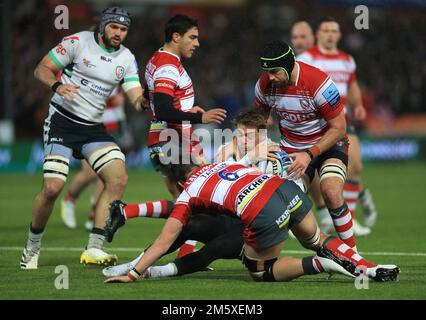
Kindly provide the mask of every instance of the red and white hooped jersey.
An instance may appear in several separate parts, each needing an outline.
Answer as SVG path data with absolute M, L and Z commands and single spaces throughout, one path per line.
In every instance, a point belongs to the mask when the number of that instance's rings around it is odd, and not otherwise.
M 319 69 L 301 62 L 296 62 L 295 67 L 298 73 L 295 84 L 285 87 L 278 87 L 271 82 L 267 73 L 262 74 L 256 84 L 255 91 L 255 106 L 265 112 L 275 111 L 280 121 L 279 126 L 282 137 L 281 142 L 282 148 L 288 152 L 296 151 L 302 149 L 306 149 L 317 143 L 328 129 L 327 121 L 332 119 L 339 115 L 343 108 L 340 98 L 339 92 L 333 81 L 323 72 Z
M 122 92 L 118 86 L 113 90 L 110 96 L 106 103 L 105 110 L 103 116 L 103 122 L 105 126 L 107 131 L 112 133 L 117 132 L 121 129 L 121 124 L 126 121 L 126 117 L 124 107 L 124 103 L 125 99 Z
M 346 98 L 350 82 L 356 80 L 356 64 L 352 56 L 340 50 L 338 50 L 336 54 L 329 54 L 324 52 L 318 45 L 300 54 L 297 58 L 298 60 L 316 67 L 328 74 L 336 85 L 341 97 L 343 105 L 346 105 Z
M 164 51 L 161 47 L 151 58 L 148 63 L 145 70 L 145 80 L 147 84 L 151 109 L 155 118 L 151 122 L 148 138 L 148 147 L 160 142 L 160 133 L 167 128 L 175 129 L 181 136 L 183 131 L 190 137 L 192 133 L 192 126 L 189 124 L 173 124 L 158 120 L 155 115 L 153 100 L 154 93 L 163 93 L 173 97 L 173 107 L 182 111 L 188 111 L 193 107 L 194 101 L 194 91 L 192 81 L 182 64 L 178 56 L 170 52 Z
M 183 191 L 176 201 L 175 206 L 170 216 L 175 218 L 186 224 L 194 208 L 204 207 L 209 208 L 215 208 L 220 212 L 226 210 L 232 214 L 235 215 L 247 225 L 251 223 L 265 205 L 275 191 L 284 180 L 273 175 L 268 174 L 264 174 L 255 169 L 249 168 L 234 162 L 221 162 L 203 166 L 194 171 L 191 176 L 187 180 Z

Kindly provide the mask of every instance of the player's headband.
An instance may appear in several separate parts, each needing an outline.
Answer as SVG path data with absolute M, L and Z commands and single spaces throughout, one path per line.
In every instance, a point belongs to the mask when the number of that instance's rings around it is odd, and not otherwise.
M 261 62 L 261 66 L 263 70 L 268 71 L 279 68 L 282 68 L 287 74 L 289 80 L 290 76 L 295 64 L 295 57 L 293 51 L 290 46 L 289 48 L 288 46 L 288 50 L 284 53 L 276 57 L 260 57 Z

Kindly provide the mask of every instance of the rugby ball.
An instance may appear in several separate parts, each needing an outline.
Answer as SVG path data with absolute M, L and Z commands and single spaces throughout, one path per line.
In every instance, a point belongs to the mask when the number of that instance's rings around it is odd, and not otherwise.
M 262 171 L 267 174 L 271 174 L 276 175 L 282 178 L 286 178 L 287 176 L 287 170 L 290 165 L 291 165 L 292 161 L 292 159 L 287 157 L 287 153 L 286 152 L 281 150 L 281 151 L 275 153 L 281 158 L 274 160 L 266 160 L 260 161 L 257 165 L 258 168 Z

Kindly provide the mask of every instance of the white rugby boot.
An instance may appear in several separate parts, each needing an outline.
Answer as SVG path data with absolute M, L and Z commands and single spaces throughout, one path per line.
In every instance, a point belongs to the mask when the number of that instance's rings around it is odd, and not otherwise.
M 67 227 L 71 229 L 75 229 L 77 226 L 75 215 L 75 203 L 71 201 L 68 201 L 64 199 L 62 199 L 61 204 L 61 216 L 62 220 Z
M 25 270 L 33 269 L 37 269 L 38 267 L 38 260 L 40 252 L 40 248 L 33 247 L 29 248 L 25 247 L 23 251 L 21 259 L 20 264 L 21 269 L 27 269 Z

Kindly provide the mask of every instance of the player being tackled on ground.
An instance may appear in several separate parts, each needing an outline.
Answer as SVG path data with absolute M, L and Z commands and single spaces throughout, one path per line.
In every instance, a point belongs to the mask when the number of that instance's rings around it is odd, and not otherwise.
M 144 103 L 143 92 L 139 79 L 137 63 L 133 54 L 122 44 L 130 26 L 130 17 L 127 11 L 118 7 L 112 7 L 104 10 L 101 16 L 98 32 L 83 31 L 67 37 L 44 57 L 35 70 L 35 77 L 54 92 L 49 108 L 49 112 L 44 125 L 44 159 L 43 170 L 44 174 L 42 190 L 38 193 L 33 203 L 32 219 L 29 229 L 28 240 L 23 252 L 20 265 L 24 269 L 37 269 L 43 232 L 53 209 L 54 204 L 64 186 L 69 170 L 69 162 L 72 155 L 79 160 L 85 158 L 104 183 L 104 189 L 100 195 L 96 211 L 95 224 L 90 234 L 86 250 L 81 254 L 80 261 L 87 264 L 106 265 L 114 264 L 118 258 L 114 255 L 106 253 L 103 248 L 105 223 L 108 217 L 108 205 L 112 200 L 121 198 L 127 184 L 127 178 L 124 155 L 111 136 L 107 133 L 102 121 L 106 101 L 116 86 L 121 85 L 133 105 L 139 110 Z M 55 73 L 64 69 L 60 82 L 56 80 Z
M 257 170 L 233 162 L 222 162 L 199 167 L 193 164 L 171 165 L 171 174 L 180 187 L 181 193 L 160 234 L 151 247 L 149 247 L 133 269 L 125 276 L 112 277 L 106 280 L 107 283 L 120 282 L 134 282 L 143 275 L 146 270 L 168 251 L 194 213 L 193 209 L 200 206 L 220 214 L 226 211 L 244 223 L 242 261 L 255 281 L 289 281 L 301 276 L 322 273 L 320 272 L 339 273 L 353 278 L 364 272 L 369 278 L 379 281 L 395 281 L 400 269 L 394 265 L 377 265 L 368 261 L 339 239 L 321 233 L 311 209 L 311 203 L 309 199 L 294 182 L 275 176 L 261 173 Z M 278 259 L 290 227 L 303 246 L 316 251 L 316 255 L 303 258 L 283 257 Z
M 210 263 L 218 259 L 239 259 L 243 244 L 243 223 L 229 215 L 208 214 L 208 210 L 203 207 L 193 208 L 198 214 L 192 216 L 183 230 L 166 254 L 173 252 L 183 243 L 187 240 L 195 240 L 206 244 L 199 250 L 177 259 L 167 265 L 150 267 L 146 275 L 148 277 L 162 277 L 180 275 L 206 270 Z M 235 135 L 231 141 L 219 147 L 215 158 L 216 162 L 229 161 L 237 162 L 249 166 L 255 166 L 259 161 L 274 160 L 279 156 L 275 152 L 279 151 L 278 145 L 267 139 L 266 120 L 258 110 L 249 109 L 240 113 L 235 120 L 236 130 Z M 120 201 L 114 201 L 110 206 L 110 218 L 105 229 L 107 240 L 111 241 L 114 234 L 127 220 L 139 217 L 141 211 L 145 212 L 146 203 L 134 204 L 125 204 Z M 125 275 L 135 266 L 141 255 L 131 262 L 105 268 L 102 273 L 106 276 Z M 173 203 L 169 203 L 166 210 L 158 217 L 167 219 L 173 207 Z

